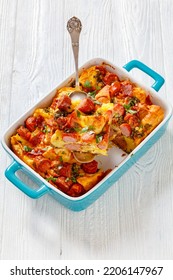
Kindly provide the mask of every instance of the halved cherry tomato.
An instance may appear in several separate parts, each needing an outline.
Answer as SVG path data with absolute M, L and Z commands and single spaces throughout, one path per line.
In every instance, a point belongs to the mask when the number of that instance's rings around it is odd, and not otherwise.
M 95 105 L 93 101 L 89 98 L 84 98 L 80 103 L 78 107 L 78 111 L 79 110 L 82 112 L 88 114 L 86 113 L 90 113 L 94 111 L 95 109 Z
M 131 126 L 127 123 L 124 123 L 120 125 L 120 129 L 123 135 L 129 137 L 131 134 L 132 130 Z
M 85 172 L 91 174 L 96 173 L 98 169 L 98 165 L 97 161 L 93 160 L 92 162 L 87 163 L 83 163 L 81 166 L 81 167 L 84 171 Z

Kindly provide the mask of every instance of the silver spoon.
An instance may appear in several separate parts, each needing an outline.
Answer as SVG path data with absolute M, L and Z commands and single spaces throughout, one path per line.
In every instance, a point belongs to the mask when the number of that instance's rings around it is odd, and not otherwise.
M 69 19 L 67 23 L 67 29 L 70 35 L 71 39 L 72 46 L 74 58 L 75 66 L 76 81 L 75 82 L 75 91 L 70 94 L 70 98 L 74 100 L 76 99 L 80 99 L 81 100 L 87 97 L 87 94 L 84 92 L 80 90 L 79 82 L 78 65 L 79 44 L 79 39 L 80 33 L 82 29 L 82 25 L 80 20 L 76 17 L 73 17 Z
M 70 35 L 71 39 L 73 52 L 75 64 L 76 79 L 75 84 L 75 91 L 70 94 L 70 98 L 73 100 L 81 100 L 87 97 L 87 93 L 84 92 L 80 90 L 79 81 L 78 67 L 78 63 L 79 43 L 79 37 L 82 27 L 81 21 L 76 17 L 73 17 L 69 19 L 67 23 L 67 29 Z M 85 153 L 77 151 L 74 151 L 73 153 L 74 157 L 78 162 L 83 163 L 91 162 L 94 158 L 96 156 L 91 153 L 87 152 Z

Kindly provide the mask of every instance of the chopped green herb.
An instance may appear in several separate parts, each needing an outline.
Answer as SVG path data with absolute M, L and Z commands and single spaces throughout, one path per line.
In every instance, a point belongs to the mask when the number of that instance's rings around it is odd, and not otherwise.
M 44 126 L 42 131 L 45 133 L 49 133 L 50 132 L 50 128 L 45 125 Z
M 59 159 L 62 163 L 63 161 L 63 159 L 61 155 L 59 158 Z
M 82 133 L 86 132 L 90 130 L 94 130 L 94 127 L 92 126 L 87 126 L 83 128 L 82 128 L 80 132 Z
M 131 106 L 130 104 L 125 104 L 123 105 L 125 109 L 125 110 L 129 110 Z
M 94 104 L 101 105 L 102 105 L 102 103 L 96 100 L 94 100 Z
M 46 178 L 47 181 L 50 182 L 48 181 L 56 182 L 57 178 L 53 177 Z
M 80 117 L 81 116 L 81 112 L 77 110 L 77 117 Z
M 96 90 L 88 93 L 92 98 L 95 98 L 95 96 L 97 92 Z
M 27 146 L 22 147 L 24 148 L 24 151 L 28 152 L 32 151 L 32 148 L 31 148 Z
M 72 174 L 73 174 L 72 178 L 77 178 L 75 177 L 79 176 L 79 169 L 80 167 L 75 163 L 73 163 L 72 168 Z
M 91 82 L 88 80 L 86 80 L 84 84 L 84 87 L 88 88 L 92 87 Z
M 50 108 L 49 107 L 42 109 L 47 113 L 51 112 L 50 111 Z
M 103 139 L 103 135 L 99 134 L 97 134 L 96 137 L 96 143 L 100 143 Z
M 71 181 L 74 183 L 78 182 L 77 181 L 75 177 L 71 177 Z
M 130 109 L 126 111 L 131 114 L 136 114 L 138 112 L 136 110 L 132 110 Z

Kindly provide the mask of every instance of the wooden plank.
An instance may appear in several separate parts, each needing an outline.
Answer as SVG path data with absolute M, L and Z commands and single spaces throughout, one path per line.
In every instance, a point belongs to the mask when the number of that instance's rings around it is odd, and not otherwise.
M 120 66 L 135 58 L 142 61 L 165 77 L 166 83 L 160 94 L 173 105 L 172 93 L 173 59 L 172 51 L 173 33 L 173 8 L 171 0 L 100 0 L 89 1 L 81 0 L 43 0 L 19 1 L 0 0 L 0 100 L 1 108 L 0 112 L 1 128 L 1 133 L 15 120 L 31 106 L 50 91 L 60 82 L 74 71 L 74 65 L 69 35 L 66 29 L 67 20 L 73 16 L 79 17 L 83 25 L 80 41 L 79 65 L 94 57 L 103 57 Z M 3 150 L 1 159 L 0 194 L 0 259 L 173 259 L 173 223 L 172 219 L 173 209 L 173 177 L 172 173 L 173 163 L 172 137 L 172 119 L 164 136 L 116 183 L 98 200 L 86 210 L 78 213 L 72 212 L 62 206 L 49 196 L 45 196 L 37 201 L 29 199 L 6 180 L 3 174 L 5 169 L 10 162 Z M 154 81 L 138 70 L 133 70 L 131 74 L 149 86 Z M 23 176 L 23 180 L 32 185 L 31 180 Z

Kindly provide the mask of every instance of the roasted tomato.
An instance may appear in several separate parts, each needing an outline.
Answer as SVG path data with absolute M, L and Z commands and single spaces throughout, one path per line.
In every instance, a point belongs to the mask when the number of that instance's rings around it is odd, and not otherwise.
M 91 174 L 96 173 L 98 169 L 98 165 L 97 161 L 93 160 L 92 162 L 87 163 L 83 163 L 81 166 L 81 167 L 84 171 L 85 172 Z

